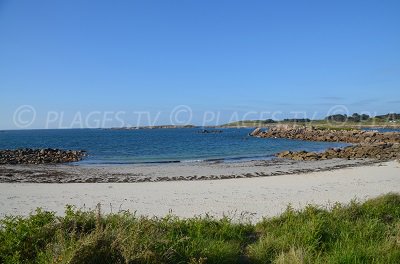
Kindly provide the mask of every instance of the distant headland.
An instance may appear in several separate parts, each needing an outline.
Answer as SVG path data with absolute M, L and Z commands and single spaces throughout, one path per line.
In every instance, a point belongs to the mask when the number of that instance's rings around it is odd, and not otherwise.
M 248 128 L 261 127 L 273 127 L 284 124 L 289 125 L 298 125 L 313 126 L 319 128 L 333 128 L 337 127 L 346 128 L 391 128 L 400 128 L 400 114 L 396 113 L 389 113 L 384 115 L 370 116 L 366 114 L 361 114 L 355 113 L 351 115 L 342 114 L 330 115 L 322 119 L 296 118 L 291 118 L 280 120 L 269 119 L 263 120 L 244 120 L 232 122 L 220 125 L 213 125 L 202 126 L 190 124 L 186 125 L 163 125 L 143 126 L 121 127 L 106 128 L 113 130 L 127 130 L 150 129 L 171 129 L 194 128 L 243 128 L 250 127 Z
M 318 119 L 298 118 L 278 120 L 269 119 L 263 120 L 246 120 L 228 123 L 217 127 L 224 127 L 228 128 L 235 127 L 274 127 L 277 125 L 286 124 L 291 125 L 295 124 L 300 125 L 313 126 L 323 128 L 333 128 L 337 127 L 346 128 L 360 128 L 365 127 L 380 128 L 393 127 L 395 128 L 400 127 L 400 114 L 394 113 L 389 113 L 384 115 L 380 115 L 372 117 L 365 114 L 361 114 L 355 113 L 350 116 L 344 114 L 340 114 L 332 115 L 328 116 L 323 119 Z

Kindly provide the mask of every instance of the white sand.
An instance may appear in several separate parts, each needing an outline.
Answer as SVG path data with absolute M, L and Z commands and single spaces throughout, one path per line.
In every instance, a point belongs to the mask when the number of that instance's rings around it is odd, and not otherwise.
M 394 161 L 374 165 L 328 171 L 300 174 L 264 177 L 219 180 L 125 183 L 82 183 L 60 184 L 24 183 L 0 183 L 0 216 L 7 214 L 17 214 L 26 215 L 37 207 L 41 207 L 63 214 L 65 204 L 71 204 L 81 208 L 94 208 L 97 203 L 101 203 L 103 212 L 110 212 L 111 207 L 114 213 L 120 209 L 134 211 L 141 215 L 164 216 L 171 211 L 178 216 L 187 217 L 209 213 L 218 217 L 227 214 L 236 218 L 243 212 L 249 212 L 251 221 L 257 221 L 263 216 L 273 216 L 282 212 L 290 202 L 296 208 L 301 208 L 308 204 L 328 205 L 336 202 L 347 203 L 355 198 L 362 200 L 390 192 L 400 192 L 400 164 Z

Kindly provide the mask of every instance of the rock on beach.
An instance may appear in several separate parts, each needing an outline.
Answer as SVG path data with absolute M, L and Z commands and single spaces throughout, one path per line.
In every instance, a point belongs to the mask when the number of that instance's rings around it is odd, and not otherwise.
M 86 151 L 82 150 L 66 150 L 46 148 L 47 149 L 36 149 L 24 148 L 26 149 L 6 150 L 0 150 L 0 164 L 49 164 L 73 162 L 79 161 L 83 159 L 86 155 Z

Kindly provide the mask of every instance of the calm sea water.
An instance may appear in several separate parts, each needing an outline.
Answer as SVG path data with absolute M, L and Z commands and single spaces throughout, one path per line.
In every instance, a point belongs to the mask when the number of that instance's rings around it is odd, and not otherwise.
M 211 160 L 235 161 L 240 160 L 265 159 L 272 157 L 275 153 L 286 150 L 298 150 L 321 151 L 330 147 L 339 147 L 345 145 L 341 143 L 313 142 L 283 139 L 260 139 L 247 136 L 253 129 L 223 129 L 223 133 L 215 134 L 199 134 L 200 129 L 164 129 L 142 130 L 113 130 L 91 129 L 51 130 L 34 130 L 0 131 L 0 149 L 29 148 L 43 148 L 80 149 L 86 150 L 89 156 L 78 164 L 118 164 L 141 163 L 182 162 L 193 162 Z

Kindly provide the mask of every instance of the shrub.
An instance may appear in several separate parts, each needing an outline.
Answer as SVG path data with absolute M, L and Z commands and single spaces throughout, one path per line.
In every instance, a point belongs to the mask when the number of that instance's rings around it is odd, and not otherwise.
M 35 213 L 26 218 L 18 216 L 8 216 L 0 220 L 0 263 L 32 263 L 45 248 L 47 244 L 53 240 L 56 229 L 56 218 L 54 213 L 50 212 L 46 212 L 38 208 Z
M 309 206 L 299 211 L 290 207 L 280 216 L 263 220 L 256 225 L 234 222 L 228 218 L 216 219 L 207 216 L 188 219 L 180 219 L 174 216 L 160 218 L 138 217 L 134 214 L 126 213 L 101 215 L 99 210 L 86 212 L 68 206 L 64 217 L 59 217 L 39 209 L 34 213 L 26 217 L 9 216 L 0 220 L 0 263 L 190 263 L 194 264 L 211 263 L 400 263 L 400 194 L 389 194 L 361 203 L 355 201 L 347 205 L 336 204 L 328 210 L 313 206 Z

